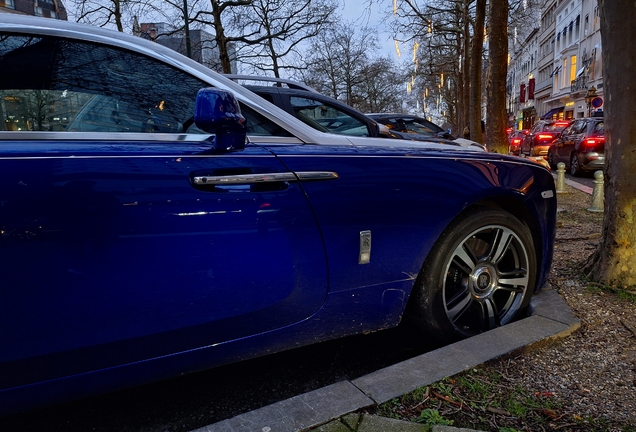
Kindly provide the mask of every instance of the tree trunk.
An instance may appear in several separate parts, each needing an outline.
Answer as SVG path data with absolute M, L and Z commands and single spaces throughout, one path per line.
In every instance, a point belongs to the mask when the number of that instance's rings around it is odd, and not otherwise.
M 601 28 L 603 65 L 605 112 L 606 159 L 605 174 L 605 191 L 603 239 L 591 261 L 590 276 L 595 281 L 616 287 L 636 289 L 636 122 L 632 121 L 636 114 L 636 87 L 633 82 L 633 71 L 636 66 L 636 46 L 626 42 L 636 37 L 636 28 L 633 17 L 636 10 L 633 0 L 599 0 L 601 15 Z
M 470 87 L 470 43 L 471 38 L 470 33 L 470 18 L 469 7 L 472 0 L 464 0 L 464 13 L 463 47 L 462 66 L 462 76 L 461 80 L 462 84 L 461 103 L 460 102 L 461 108 L 459 114 L 461 131 L 465 127 L 470 125 L 470 113 L 469 109 L 470 103 L 470 95 L 469 91 Z
M 481 84 L 482 76 L 482 59 L 484 36 L 484 28 L 486 8 L 486 0 L 477 0 L 476 4 L 475 21 L 474 31 L 471 48 L 470 75 L 470 139 L 483 144 L 483 136 L 481 124 L 482 116 L 481 117 L 482 88 Z
M 489 150 L 498 153 L 508 153 L 508 144 L 505 131 L 507 125 L 506 102 L 506 89 L 508 46 L 507 26 L 509 9 L 508 0 L 490 0 L 489 15 L 490 28 L 489 37 L 489 64 L 487 86 L 487 93 L 488 119 L 486 123 L 486 133 Z
M 231 73 L 231 64 L 229 55 L 227 38 L 225 32 L 221 19 L 221 15 L 223 10 L 218 0 L 211 0 L 212 14 L 214 22 L 215 36 L 215 41 L 219 51 L 219 55 L 222 71 L 222 72 L 227 74 Z
M 124 31 L 122 21 L 122 16 L 121 5 L 120 0 L 115 0 L 113 1 L 114 5 L 114 15 L 116 26 L 119 32 L 123 32 Z

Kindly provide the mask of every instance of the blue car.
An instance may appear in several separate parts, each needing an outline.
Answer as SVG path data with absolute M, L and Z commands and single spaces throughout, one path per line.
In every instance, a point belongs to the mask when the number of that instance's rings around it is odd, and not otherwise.
M 389 328 L 408 318 L 420 326 L 423 336 L 452 342 L 511 322 L 524 311 L 533 293 L 544 284 L 551 265 L 555 228 L 556 201 L 553 179 L 547 170 L 532 161 L 447 144 L 338 135 L 320 132 L 219 74 L 160 45 L 128 35 L 58 20 L 0 14 L 0 383 L 0 413 L 7 414 L 153 381 L 338 337 Z

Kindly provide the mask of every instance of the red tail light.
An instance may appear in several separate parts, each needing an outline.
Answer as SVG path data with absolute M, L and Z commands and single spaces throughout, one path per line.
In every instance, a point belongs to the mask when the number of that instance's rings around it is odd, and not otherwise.
M 539 140 L 552 140 L 555 138 L 551 135 L 545 134 L 539 134 L 538 137 Z
M 521 143 L 521 139 L 519 138 L 514 138 L 512 141 L 513 144 L 517 145 Z
M 585 145 L 589 146 L 593 146 L 597 145 L 604 144 L 605 138 L 606 137 L 597 137 L 593 138 L 588 138 L 584 140 Z

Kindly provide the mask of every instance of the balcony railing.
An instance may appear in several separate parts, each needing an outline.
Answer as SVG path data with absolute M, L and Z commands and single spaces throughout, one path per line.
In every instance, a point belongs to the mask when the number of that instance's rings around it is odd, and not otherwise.
M 577 78 L 576 79 L 571 81 L 571 84 L 570 93 L 573 93 L 587 90 L 588 76 L 586 75 L 582 75 Z

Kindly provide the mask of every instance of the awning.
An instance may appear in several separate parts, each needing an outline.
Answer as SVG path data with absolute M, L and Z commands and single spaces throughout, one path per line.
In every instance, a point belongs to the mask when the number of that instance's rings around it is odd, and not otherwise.
M 555 108 L 542 115 L 541 118 L 542 120 L 551 119 L 553 115 L 563 111 L 564 107 L 564 106 L 556 108 Z

